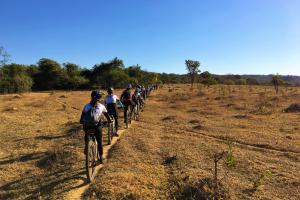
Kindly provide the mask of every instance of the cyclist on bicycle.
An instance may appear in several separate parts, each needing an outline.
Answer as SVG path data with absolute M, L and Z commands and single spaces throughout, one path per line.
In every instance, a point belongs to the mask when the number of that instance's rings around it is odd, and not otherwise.
M 114 89 L 112 88 L 108 88 L 107 92 L 108 94 L 105 98 L 104 102 L 107 108 L 108 114 L 114 117 L 115 123 L 116 131 L 115 135 L 118 137 L 117 130 L 118 132 L 118 118 L 117 103 L 120 101 L 118 97 L 116 97 L 118 96 L 113 94 Z
M 139 85 L 138 84 L 134 93 L 136 100 L 136 104 L 137 102 L 138 108 L 139 108 L 142 103 L 143 105 L 143 99 L 141 91 L 142 93 L 141 88 L 141 86 Z
M 99 158 L 98 158 L 100 163 L 103 163 L 103 153 L 102 136 L 102 132 L 101 117 L 103 113 L 109 123 L 111 123 L 111 120 L 104 105 L 100 103 L 99 102 L 102 96 L 100 92 L 95 90 L 96 91 L 92 91 L 91 95 L 91 99 L 90 103 L 86 104 L 83 109 L 80 120 L 80 123 L 83 124 L 83 128 L 85 132 L 85 141 L 87 141 L 87 134 L 89 130 L 95 130 L 95 136 L 98 144 Z M 92 118 L 93 122 L 93 126 L 90 122 Z M 94 121 L 95 121 L 97 122 L 95 124 Z
M 132 87 L 131 84 L 128 84 L 127 88 L 123 91 L 120 99 L 124 106 L 124 122 L 125 124 L 128 119 L 127 118 L 127 114 L 128 110 L 131 112 L 133 105 L 133 97 L 134 95 L 132 91 L 131 92 Z
M 147 96 L 146 95 L 146 89 L 144 85 L 143 84 L 141 91 L 142 89 L 142 96 L 144 100 L 145 100 Z

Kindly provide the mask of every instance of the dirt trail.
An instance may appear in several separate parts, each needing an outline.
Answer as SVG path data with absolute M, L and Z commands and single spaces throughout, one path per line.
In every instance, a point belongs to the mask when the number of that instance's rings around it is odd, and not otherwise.
M 69 191 L 65 196 L 64 199 L 68 199 L 72 200 L 81 199 L 83 194 L 88 188 L 90 184 L 85 181 L 83 181 L 87 179 L 86 178 L 84 174 L 83 179 L 79 179 L 75 185 L 76 185 L 73 190 Z M 103 148 L 103 152 L 104 164 L 102 164 L 96 167 L 96 177 L 98 173 L 102 168 L 103 168 L 109 152 L 112 147 L 117 143 L 120 138 L 124 133 L 127 129 L 123 130 L 118 131 L 119 137 L 114 137 L 110 145 L 104 146 Z M 132 124 L 129 128 L 135 123 L 133 121 Z

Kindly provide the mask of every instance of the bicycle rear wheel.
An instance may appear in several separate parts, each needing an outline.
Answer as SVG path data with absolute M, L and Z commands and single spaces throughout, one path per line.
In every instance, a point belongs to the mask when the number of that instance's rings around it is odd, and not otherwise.
M 110 145 L 114 134 L 114 122 L 113 122 L 109 124 L 108 127 L 108 132 L 107 130 L 108 136 L 108 145 Z
M 91 136 L 88 136 L 88 138 L 86 142 L 85 148 L 87 148 L 86 155 L 86 164 L 85 162 L 86 168 L 86 172 L 87 178 L 89 182 L 92 182 L 95 176 L 96 161 L 97 151 L 97 146 L 94 140 L 95 140 L 95 138 L 91 138 Z

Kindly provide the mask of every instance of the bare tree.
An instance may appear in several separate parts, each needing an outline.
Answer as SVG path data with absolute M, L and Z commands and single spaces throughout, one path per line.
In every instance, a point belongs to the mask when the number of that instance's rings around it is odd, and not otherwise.
M 0 67 L 6 64 L 10 59 L 9 60 L 10 56 L 4 48 L 5 47 L 0 46 Z
M 186 68 L 190 77 L 191 84 L 191 88 L 193 88 L 193 85 L 195 81 L 195 77 L 196 78 L 198 73 L 200 72 L 199 68 L 200 66 L 200 62 L 198 61 L 189 60 L 185 60 Z
M 271 82 L 273 85 L 275 89 L 276 93 L 277 95 L 279 91 L 279 85 L 283 83 L 283 79 L 282 81 L 280 77 L 277 73 L 277 75 L 272 76 L 272 78 Z

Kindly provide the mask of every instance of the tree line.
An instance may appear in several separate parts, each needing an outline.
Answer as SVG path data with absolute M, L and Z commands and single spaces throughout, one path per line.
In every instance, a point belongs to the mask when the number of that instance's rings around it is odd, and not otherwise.
M 26 65 L 13 63 L 7 64 L 9 60 L 9 56 L 4 48 L 0 47 L 0 93 L 16 93 L 30 91 L 59 90 L 74 90 L 100 88 L 114 87 L 115 88 L 124 88 L 128 83 L 135 84 L 143 84 L 141 85 L 155 84 L 200 83 L 209 86 L 215 84 L 237 84 L 241 85 L 250 84 L 258 84 L 258 82 L 253 79 L 245 79 L 241 76 L 237 75 L 214 75 L 206 71 L 200 74 L 200 62 L 198 61 L 186 60 L 186 67 L 188 74 L 160 73 L 150 72 L 143 70 L 141 66 L 137 65 L 125 67 L 124 62 L 120 59 L 116 57 L 111 60 L 97 64 L 90 68 L 82 68 L 78 65 L 73 63 L 65 63 L 61 64 L 54 60 L 46 58 L 42 58 L 35 65 Z M 278 85 L 287 83 L 282 82 L 279 76 L 276 76 L 276 80 L 271 83 Z

